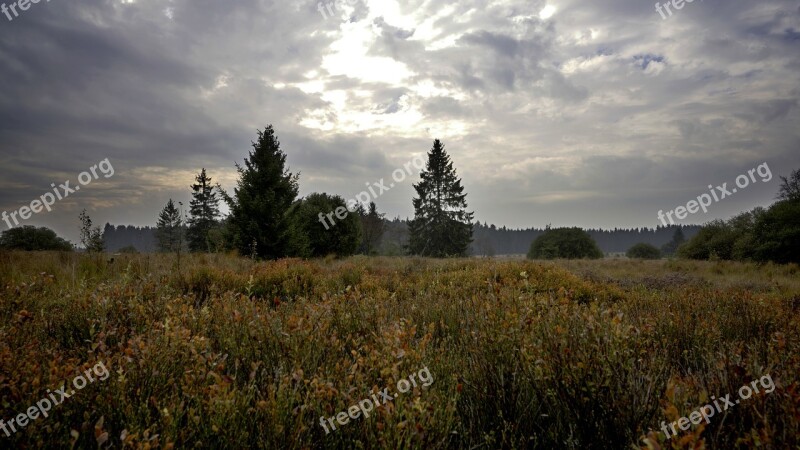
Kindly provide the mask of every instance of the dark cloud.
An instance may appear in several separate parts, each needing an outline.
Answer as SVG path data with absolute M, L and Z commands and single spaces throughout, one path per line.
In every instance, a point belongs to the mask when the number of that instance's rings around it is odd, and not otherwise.
M 176 0 L 86 0 L 40 2 L 10 21 L 0 14 L 0 210 L 14 210 L 107 157 L 114 164 L 115 177 L 98 180 L 29 223 L 49 226 L 75 240 L 79 209 L 88 208 L 98 222 L 150 224 L 169 197 L 186 201 L 193 173 L 203 167 L 229 188 L 235 180 L 234 163 L 243 161 L 258 130 L 272 122 L 284 147 L 292 170 L 301 172 L 301 192 L 325 191 L 349 197 L 430 147 L 433 138 L 443 138 L 465 184 L 477 219 L 513 226 L 572 224 L 587 226 L 654 226 L 656 211 L 679 205 L 710 183 L 727 180 L 767 160 L 776 173 L 800 166 L 797 71 L 800 67 L 800 8 L 789 0 L 693 2 L 663 21 L 651 4 L 631 0 L 561 1 L 548 8 L 545 0 L 356 1 L 326 19 L 317 9 L 319 2 Z M 772 182 L 737 197 L 700 220 L 707 220 L 770 202 L 778 186 Z M 411 215 L 411 179 L 377 201 L 390 217 Z

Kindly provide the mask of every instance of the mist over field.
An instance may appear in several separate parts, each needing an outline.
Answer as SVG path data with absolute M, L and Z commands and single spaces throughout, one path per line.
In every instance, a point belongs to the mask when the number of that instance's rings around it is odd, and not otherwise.
M 800 447 L 800 78 L 800 4 L 796 0 L 668 1 L 487 0 L 445 1 L 352 0 L 284 2 L 265 0 L 0 0 L 0 448 L 461 449 L 502 448 L 791 449 Z

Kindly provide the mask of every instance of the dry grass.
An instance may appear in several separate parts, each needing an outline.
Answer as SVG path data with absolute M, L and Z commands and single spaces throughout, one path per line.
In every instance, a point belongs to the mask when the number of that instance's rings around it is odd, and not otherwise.
M 757 266 L 733 263 L 603 261 L 546 263 L 471 259 L 440 261 L 411 258 L 369 258 L 261 263 L 225 255 L 189 256 L 179 271 L 172 256 L 123 256 L 110 265 L 104 258 L 73 254 L 0 253 L 0 396 L 6 421 L 85 368 L 103 360 L 113 376 L 91 385 L 11 437 L 0 436 L 4 446 L 94 448 L 107 432 L 114 447 L 161 448 L 640 448 L 796 448 L 800 443 L 800 295 L 797 266 Z M 742 385 L 769 372 L 778 387 L 771 395 L 757 397 L 668 443 L 650 431 L 707 403 L 708 396 L 732 393 Z M 403 395 L 368 419 L 359 419 L 326 436 L 319 416 L 328 417 L 427 365 L 435 380 L 432 386 Z

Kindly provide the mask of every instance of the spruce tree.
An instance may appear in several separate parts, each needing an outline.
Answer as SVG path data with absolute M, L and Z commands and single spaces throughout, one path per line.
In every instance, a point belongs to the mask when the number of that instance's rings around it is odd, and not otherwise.
M 159 250 L 163 252 L 174 252 L 180 254 L 183 243 L 183 225 L 181 216 L 172 199 L 170 199 L 159 215 L 157 223 L 156 237 Z
M 195 179 L 197 183 L 192 185 L 192 199 L 190 202 L 190 216 L 188 220 L 188 230 L 187 234 L 189 250 L 193 252 L 212 252 L 212 242 L 210 235 L 212 230 L 217 224 L 217 218 L 219 215 L 219 200 L 215 191 L 211 183 L 211 178 L 207 176 L 204 167 Z
M 357 208 L 361 222 L 362 234 L 362 241 L 360 247 L 360 251 L 366 255 L 371 255 L 376 252 L 382 237 L 385 231 L 384 214 L 378 213 L 376 205 L 373 201 L 369 203 L 368 212 L 360 203 Z
M 262 131 L 258 131 L 258 141 L 252 143 L 253 149 L 244 162 L 244 167 L 237 164 L 239 179 L 232 198 L 223 194 L 231 209 L 228 226 L 228 237 L 235 248 L 243 255 L 250 255 L 268 259 L 275 259 L 287 256 L 291 253 L 292 231 L 291 224 L 287 213 L 298 195 L 298 175 L 294 175 L 286 170 L 286 154 L 280 149 L 280 145 L 271 124 Z
M 413 185 L 419 197 L 412 199 L 416 215 L 409 225 L 409 249 L 412 254 L 436 257 L 448 257 L 465 256 L 472 239 L 472 229 L 473 212 L 467 212 L 466 195 L 448 154 L 440 140 L 436 139 L 429 153 L 426 168 L 420 173 L 421 179 L 420 183 Z

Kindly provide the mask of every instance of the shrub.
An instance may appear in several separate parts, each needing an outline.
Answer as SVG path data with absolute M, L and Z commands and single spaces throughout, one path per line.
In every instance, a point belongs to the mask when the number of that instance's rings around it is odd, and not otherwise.
M 38 251 L 72 251 L 74 246 L 62 238 L 58 237 L 54 231 L 44 227 L 37 228 L 33 226 L 26 225 L 18 228 L 13 228 L 3 232 L 0 238 L 0 249 L 9 250 Z
M 652 260 L 661 258 L 661 251 L 654 246 L 646 243 L 638 243 L 630 248 L 625 255 L 629 258 L 636 259 L 645 259 Z
M 558 229 L 549 229 L 532 243 L 528 255 L 528 259 L 580 259 L 584 258 L 595 259 L 603 258 L 603 254 L 591 236 L 583 230 L 579 228 L 560 228 Z
M 331 224 L 326 217 L 324 225 L 320 219 L 320 215 L 325 216 L 342 208 L 346 209 L 345 201 L 339 196 L 333 196 L 322 193 L 314 193 L 294 204 L 289 212 L 291 227 L 291 246 L 293 255 L 303 257 L 323 257 L 332 253 L 342 257 L 354 254 L 357 249 L 361 239 L 361 229 L 360 218 L 357 213 L 347 212 L 344 220 L 334 216 L 335 224 Z

